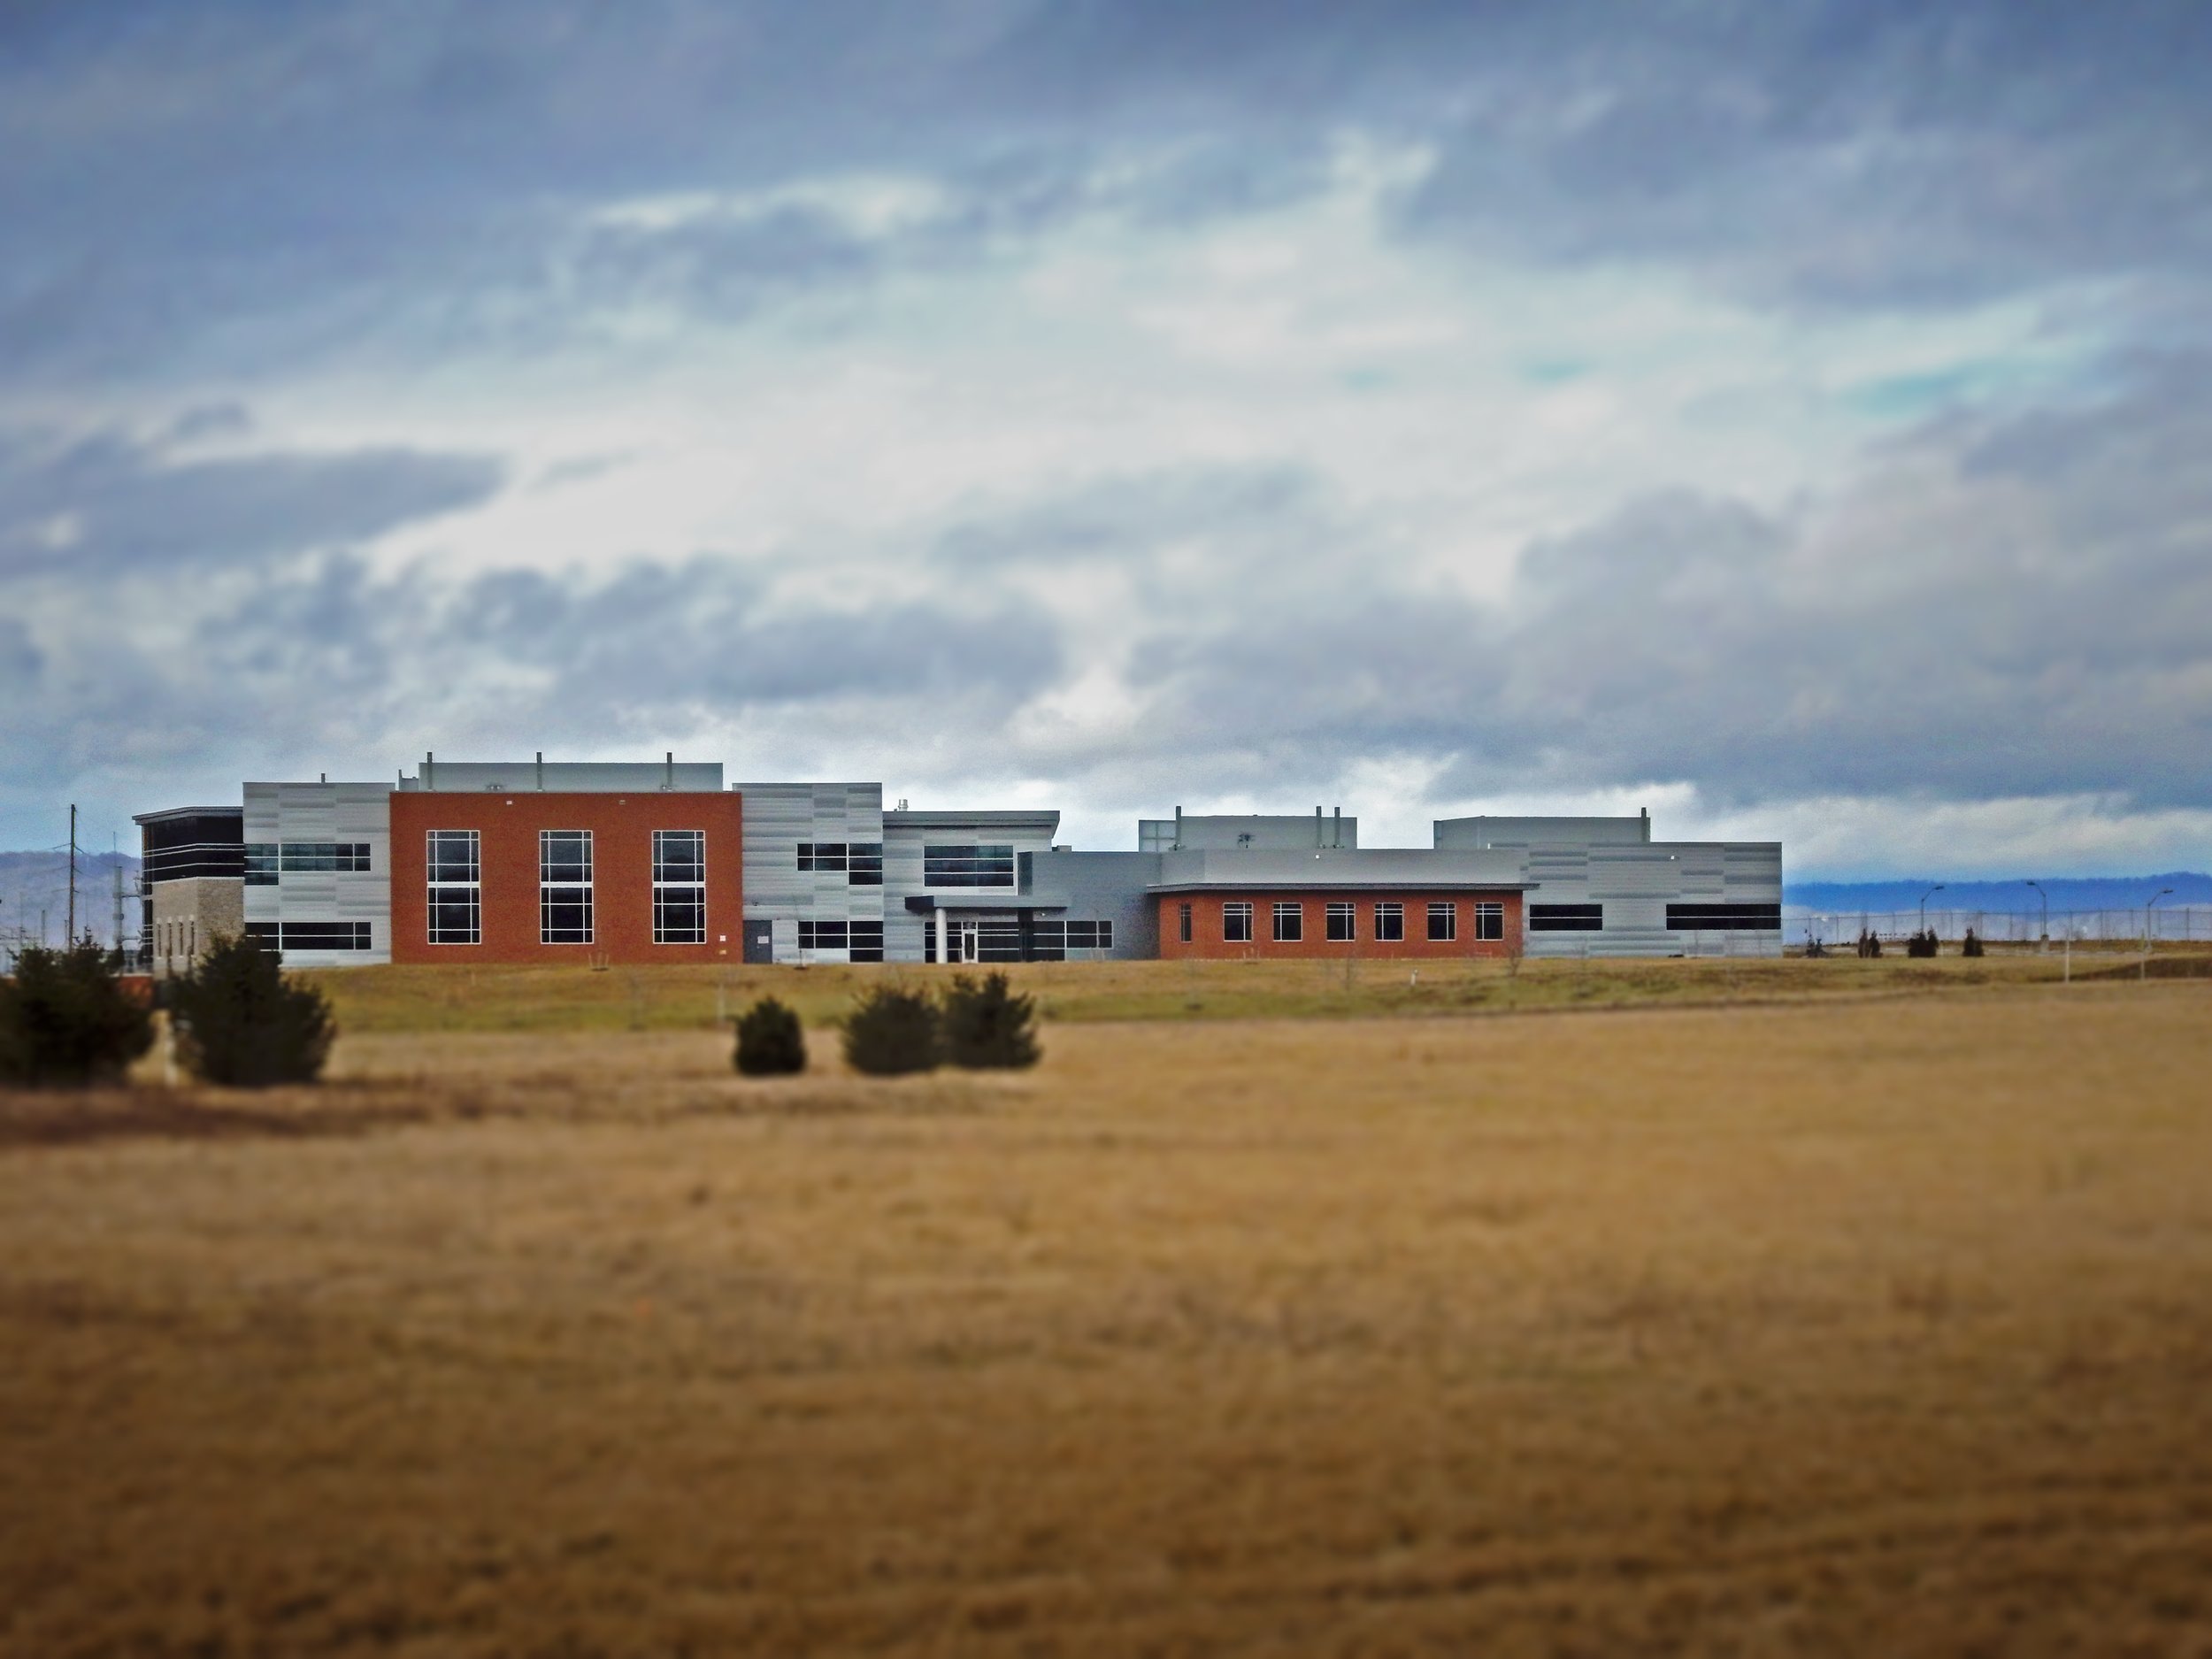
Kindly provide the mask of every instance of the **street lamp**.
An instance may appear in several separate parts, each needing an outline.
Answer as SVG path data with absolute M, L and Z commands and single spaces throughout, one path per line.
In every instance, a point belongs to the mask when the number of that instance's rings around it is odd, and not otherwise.
M 2038 892 L 2042 904 L 2042 920 L 2039 949 L 2047 949 L 2048 936 L 2048 917 L 2047 896 L 2039 881 L 2029 879 L 2024 882 Z
M 1923 933 L 1926 933 L 1925 906 L 1927 899 L 1934 894 L 1946 889 L 1946 884 L 1935 884 L 1921 895 L 1919 903 L 1920 927 Z
M 2139 979 L 2147 978 L 2147 963 L 2151 949 L 2152 910 L 2159 900 L 2172 894 L 2176 890 L 2168 887 L 2147 900 L 2145 908 L 2145 926 L 2143 959 L 2139 968 Z

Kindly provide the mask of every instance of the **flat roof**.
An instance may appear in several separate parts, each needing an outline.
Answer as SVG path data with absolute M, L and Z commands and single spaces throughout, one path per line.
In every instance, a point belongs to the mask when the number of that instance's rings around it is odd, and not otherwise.
M 205 816 L 234 816 L 242 818 L 243 806 L 215 806 L 211 807 L 180 807 L 133 815 L 133 821 L 141 825 L 173 818 Z

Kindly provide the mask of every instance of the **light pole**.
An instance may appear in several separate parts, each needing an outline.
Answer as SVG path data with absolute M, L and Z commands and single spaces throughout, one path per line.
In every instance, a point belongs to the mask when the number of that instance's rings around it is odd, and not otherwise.
M 2139 966 L 2139 980 L 2147 978 L 2147 964 L 2151 951 L 2152 928 L 2152 910 L 2159 900 L 2172 894 L 2176 890 L 2168 887 L 2147 900 L 2145 908 L 2145 926 L 2143 956 Z
M 2048 920 L 2047 895 L 2038 881 L 2030 879 L 2024 882 L 2038 892 L 2042 906 L 2042 918 L 2039 950 L 2047 950 Z
M 1944 890 L 1947 884 L 1935 884 L 1921 895 L 1919 902 L 1920 930 L 1924 934 L 1927 930 L 1925 916 L 1925 909 L 1927 898 L 1938 892 Z

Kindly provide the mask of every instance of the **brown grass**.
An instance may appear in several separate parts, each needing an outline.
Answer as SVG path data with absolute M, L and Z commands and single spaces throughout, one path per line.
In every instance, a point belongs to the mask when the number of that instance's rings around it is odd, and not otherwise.
M 221 1099 L 142 1088 L 84 1102 L 1 1102 L 0 1653 L 88 1654 L 2206 1654 L 2212 1646 L 2212 992 L 2177 981 L 1552 1018 L 1058 1025 L 1037 1073 L 870 1083 L 838 1073 L 748 1086 L 711 1033 L 354 1035 L 324 1091 Z M 109 1125 L 62 1141 L 50 1126 L 72 1111 Z M 221 1133 L 173 1133 L 211 1111 Z
M 1971 961 L 1955 955 L 1916 962 L 1894 950 L 1884 958 L 1529 961 L 1514 975 L 1504 962 L 1301 961 L 1067 963 L 1012 965 L 1008 974 L 1056 1022 L 1448 1016 L 1644 1006 L 1701 1006 L 1989 991 L 2058 981 L 2066 970 L 2062 954 L 2013 949 Z M 913 967 L 642 967 L 594 972 L 580 966 L 473 968 L 406 964 L 304 975 L 334 998 L 342 1028 L 357 1033 L 402 1032 L 704 1030 L 733 1015 L 757 996 L 771 993 L 794 1006 L 810 1025 L 836 1020 L 859 989 L 890 977 L 927 979 L 941 971 Z M 2083 948 L 2073 953 L 2073 977 L 2136 976 L 2136 953 L 2118 947 Z M 2212 966 L 2202 947 L 2170 946 L 2152 959 L 2159 977 L 2192 976 Z

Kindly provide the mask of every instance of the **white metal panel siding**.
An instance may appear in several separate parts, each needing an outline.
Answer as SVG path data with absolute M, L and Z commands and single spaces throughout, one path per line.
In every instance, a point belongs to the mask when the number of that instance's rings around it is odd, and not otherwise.
M 875 921 L 886 918 L 885 887 L 851 885 L 849 872 L 800 871 L 796 850 L 801 842 L 864 843 L 885 841 L 880 784 L 861 782 L 739 783 L 744 826 L 743 859 L 746 918 L 772 920 L 774 961 L 801 961 L 797 921 Z M 814 951 L 806 959 L 841 962 L 845 953 Z
M 245 887 L 248 922 L 367 922 L 373 948 L 365 951 L 286 951 L 283 960 L 287 967 L 350 967 L 390 962 L 390 786 L 380 782 L 247 784 L 246 840 L 250 842 L 350 842 L 369 846 L 368 872 L 280 872 L 277 886 Z

